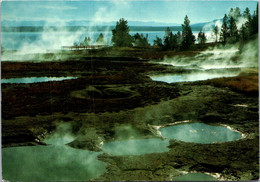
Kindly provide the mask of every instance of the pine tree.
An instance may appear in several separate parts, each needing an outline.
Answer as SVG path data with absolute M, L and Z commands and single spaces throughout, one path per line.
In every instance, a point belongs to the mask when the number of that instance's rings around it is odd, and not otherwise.
M 234 43 L 238 41 L 239 36 L 238 35 L 238 30 L 236 24 L 235 19 L 231 16 L 228 22 L 228 40 L 230 43 Z
M 164 49 L 167 49 L 165 50 L 170 49 L 171 49 L 171 45 L 170 47 L 171 42 L 170 44 L 172 33 L 169 27 L 167 27 L 165 31 L 164 40 Z
M 234 8 L 236 9 L 231 8 L 229 14 L 228 13 L 229 20 L 232 16 L 233 18 L 236 22 L 238 22 L 242 15 L 241 14 L 240 8 L 238 7 Z
M 176 35 L 177 37 L 176 36 L 177 40 L 177 45 L 180 46 L 182 42 L 182 36 L 179 30 Z
M 146 47 L 150 46 L 148 42 L 148 34 L 146 34 L 145 38 L 143 34 L 139 35 L 141 34 L 137 33 L 133 36 L 134 44 L 135 46 L 140 47 Z
M 106 44 L 104 38 L 103 34 L 101 32 L 100 34 L 96 41 L 97 44 L 102 45 Z
M 241 17 L 241 15 L 242 17 L 241 12 L 239 7 L 236 7 L 234 11 L 234 15 L 233 18 L 234 18 L 237 23 L 238 21 Z
M 239 30 L 240 39 L 243 41 L 248 39 L 249 35 L 248 29 L 247 28 L 245 24 L 244 23 L 241 27 L 240 32 Z
M 162 39 L 157 36 L 156 35 L 156 39 L 154 41 L 154 45 L 160 47 L 162 47 L 163 46 Z
M 202 45 L 206 43 L 206 37 L 204 32 L 200 31 L 198 35 L 198 43 Z
M 226 14 L 224 16 L 222 25 L 220 35 L 220 41 L 224 44 L 228 43 L 227 42 L 228 34 L 228 25 L 227 24 L 228 18 Z
M 215 39 L 216 44 L 218 42 L 218 38 L 219 30 L 218 26 L 216 25 L 213 30 L 213 32 L 216 38 Z
M 250 26 L 250 35 L 253 35 L 258 33 L 258 2 L 257 4 L 256 11 L 254 11 L 252 18 L 252 19 L 249 26 Z
M 178 36 L 180 35 L 174 34 L 172 33 L 169 27 L 168 26 L 165 32 L 164 41 L 164 49 L 169 50 L 169 49 L 172 50 L 176 49 L 178 46 Z
M 128 23 L 126 19 L 125 21 L 122 17 L 117 23 L 115 29 L 112 30 L 112 41 L 114 44 L 114 46 L 121 47 L 131 47 L 132 45 L 132 38 L 130 34 L 129 35 L 130 29 L 128 25 L 127 25 Z
M 195 37 L 192 33 L 192 31 L 190 25 L 190 19 L 189 21 L 187 14 L 184 19 L 184 24 L 182 24 L 182 39 L 183 37 L 181 48 L 182 46 L 182 49 L 186 50 L 190 48 L 190 47 L 195 41 Z
M 243 13 L 243 17 L 247 19 L 247 21 L 250 21 L 251 20 L 251 16 L 249 8 L 247 7 Z

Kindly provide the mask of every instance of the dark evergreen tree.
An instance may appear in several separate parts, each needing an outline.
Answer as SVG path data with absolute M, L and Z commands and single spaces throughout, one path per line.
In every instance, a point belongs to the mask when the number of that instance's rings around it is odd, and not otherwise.
M 140 47 L 146 47 L 150 46 L 148 42 L 148 34 L 146 34 L 145 38 L 143 34 L 139 35 L 141 34 L 137 33 L 133 36 L 134 44 L 135 46 Z
M 127 25 L 128 23 L 126 19 L 125 21 L 122 17 L 117 23 L 115 29 L 112 30 L 112 42 L 113 42 L 115 46 L 120 47 L 131 47 L 132 45 L 132 38 L 130 34 L 129 35 L 130 29 L 128 25 Z
M 100 34 L 96 41 L 97 44 L 102 45 L 106 44 L 105 39 L 104 41 L 104 37 L 102 33 L 100 33 Z
M 87 46 L 91 44 L 91 38 L 89 37 L 85 37 L 84 41 L 80 43 L 80 46 Z
M 249 37 L 251 29 L 252 16 L 251 16 L 249 8 L 246 8 L 245 11 L 244 11 L 242 16 L 246 19 L 246 21 L 241 27 L 239 31 L 239 35 L 241 40 L 247 40 Z
M 195 42 L 195 37 L 192 33 L 191 27 L 190 26 L 190 22 L 187 15 L 186 15 L 184 19 L 184 24 L 182 24 L 182 42 L 181 47 L 184 51 L 185 50 L 189 49 L 191 45 Z
M 249 35 L 249 33 L 248 29 L 245 24 L 243 24 L 239 32 L 240 39 L 243 41 L 248 39 Z
M 201 46 L 202 45 L 206 43 L 206 37 L 204 32 L 200 31 L 198 35 L 198 42 Z
M 165 31 L 164 40 L 164 49 L 171 49 L 170 43 L 171 44 L 170 42 L 172 37 L 172 33 L 169 27 L 167 27 Z
M 258 33 L 258 2 L 257 4 L 256 11 L 254 11 L 252 18 L 252 19 L 249 26 L 250 26 L 250 35 L 253 35 Z
M 241 17 L 241 15 L 242 17 L 241 12 L 239 7 L 236 7 L 234 11 L 234 13 L 233 18 L 234 18 L 237 23 L 238 21 Z
M 236 21 L 234 22 L 238 22 L 241 17 L 242 17 L 241 12 L 239 7 L 234 8 L 236 9 L 231 8 L 229 13 L 228 16 L 229 20 L 231 17 Z
M 164 49 L 169 50 L 169 49 L 172 50 L 176 49 L 178 47 L 177 43 L 178 35 L 172 33 L 169 27 L 168 26 L 165 32 L 164 41 Z
M 213 32 L 215 36 L 215 42 L 218 42 L 218 38 L 219 30 L 218 26 L 216 25 L 213 30 Z
M 231 8 L 228 15 L 229 18 L 233 16 L 234 14 L 234 10 L 235 9 Z
M 237 28 L 235 19 L 231 16 L 229 20 L 228 21 L 228 40 L 230 43 L 234 43 L 238 41 L 239 37 L 238 34 L 238 30 Z
M 228 21 L 228 18 L 226 14 L 224 16 L 222 25 L 220 35 L 220 42 L 223 42 L 221 43 L 226 44 L 227 42 L 227 38 L 229 37 L 228 34 L 228 23 L 227 25 Z
M 154 41 L 154 45 L 160 47 L 162 47 L 163 46 L 162 39 L 157 36 L 156 35 L 156 39 Z
M 247 19 L 247 21 L 251 21 L 251 16 L 249 8 L 247 7 L 243 13 L 243 17 Z
M 182 36 L 179 30 L 176 35 L 177 37 L 177 45 L 180 46 L 182 42 Z

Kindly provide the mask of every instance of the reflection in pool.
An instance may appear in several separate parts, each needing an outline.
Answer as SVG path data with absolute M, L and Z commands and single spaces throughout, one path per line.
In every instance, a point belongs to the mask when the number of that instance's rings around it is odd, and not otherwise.
M 218 142 L 224 142 L 236 140 L 242 137 L 240 133 L 234 131 L 227 128 L 223 126 L 215 126 L 209 125 L 202 123 L 186 123 L 184 124 L 175 125 L 168 127 L 167 127 L 160 129 L 162 136 L 167 138 L 172 139 L 180 140 L 186 142 L 190 142 L 206 144 Z
M 103 151 L 110 154 L 115 155 L 138 155 L 150 153 L 155 153 L 166 152 L 170 150 L 167 147 L 169 143 L 169 141 L 168 140 L 154 139 L 137 139 L 135 140 L 129 140 L 117 141 L 105 143 L 104 144 L 102 148 Z
M 239 75 L 236 73 L 209 73 L 201 72 L 199 73 L 195 73 L 177 74 L 168 74 L 156 75 L 150 76 L 151 79 L 155 81 L 160 81 L 169 83 L 184 82 L 188 82 L 206 80 L 216 78 L 227 77 L 231 77 Z
M 2 171 L 3 179 L 7 180 L 18 181 L 69 181 L 74 181 L 78 180 L 83 181 L 89 180 L 95 177 L 97 177 L 104 173 L 106 164 L 96 159 L 100 153 L 74 149 L 70 147 L 63 145 L 52 145 L 48 146 L 34 146 L 20 147 L 2 148 Z
M 78 77 L 25 77 L 21 78 L 15 78 L 5 79 L 1 79 L 1 83 L 33 83 L 42 82 L 55 81 L 59 81 L 71 79 L 75 79 Z
M 202 173 L 190 173 L 176 177 L 171 180 L 175 181 L 217 181 L 217 179 L 209 175 Z

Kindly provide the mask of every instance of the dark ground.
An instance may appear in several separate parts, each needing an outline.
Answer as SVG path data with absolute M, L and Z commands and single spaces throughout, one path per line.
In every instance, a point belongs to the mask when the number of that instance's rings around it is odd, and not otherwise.
M 188 143 L 172 140 L 169 145 L 170 151 L 163 153 L 156 153 L 137 156 L 114 156 L 103 154 L 98 158 L 108 163 L 107 172 L 95 180 L 143 180 L 164 181 L 181 174 L 181 171 L 196 171 L 214 174 L 218 179 L 227 180 L 255 180 L 259 178 L 259 168 L 258 157 L 259 151 L 258 98 L 258 72 L 247 72 L 237 77 L 217 79 L 206 81 L 167 84 L 167 83 L 152 81 L 147 75 L 151 73 L 160 73 L 164 72 L 181 73 L 186 70 L 177 69 L 170 66 L 149 63 L 146 59 L 151 58 L 162 58 L 163 53 L 159 52 L 157 57 L 150 53 L 137 53 L 133 56 L 139 58 L 119 57 L 108 57 L 104 56 L 98 57 L 89 57 L 79 56 L 60 62 L 33 63 L 29 62 L 2 62 L 2 78 L 7 78 L 37 76 L 75 76 L 79 79 L 28 84 L 2 84 L 2 147 L 22 146 L 44 144 L 42 141 L 46 135 L 55 130 L 56 123 L 72 123 L 74 134 L 82 134 L 89 129 L 94 129 L 97 134 L 78 146 L 92 150 L 98 150 L 95 141 L 96 135 L 102 137 L 106 141 L 116 138 L 116 127 L 126 125 L 130 125 L 139 137 L 155 137 L 148 125 L 161 125 L 186 120 L 202 122 L 209 124 L 225 124 L 243 133 L 245 137 L 237 141 L 214 144 L 202 144 Z M 191 56 L 197 52 L 184 53 Z M 129 51 L 125 51 L 123 56 L 127 56 Z M 245 83 L 253 83 L 249 85 Z

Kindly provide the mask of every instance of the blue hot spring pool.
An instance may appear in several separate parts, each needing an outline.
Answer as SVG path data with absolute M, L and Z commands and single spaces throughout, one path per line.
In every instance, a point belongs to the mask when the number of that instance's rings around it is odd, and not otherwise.
M 75 149 L 65 145 L 50 145 L 46 146 L 32 146 L 20 147 L 2 148 L 2 173 L 3 179 L 10 181 L 85 181 L 99 176 L 104 173 L 106 169 L 106 165 L 104 162 L 97 160 L 97 156 L 101 153 L 84 150 Z
M 75 79 L 78 77 L 25 77 L 21 78 L 15 78 L 5 79 L 1 79 L 1 83 L 33 83 L 42 82 L 55 81 L 59 81 L 71 79 Z
M 160 129 L 161 132 L 163 137 L 165 137 L 169 139 L 174 139 L 186 142 L 190 142 L 206 144 L 214 143 L 219 142 L 226 142 L 236 140 L 241 138 L 243 136 L 238 132 L 234 131 L 226 127 L 222 126 L 209 125 L 202 123 L 183 123 L 185 124 L 180 124 L 167 127 Z
M 239 74 L 237 73 L 216 73 L 218 72 L 214 73 L 201 72 L 197 73 L 173 74 L 168 74 L 156 75 L 150 76 L 151 79 L 155 81 L 160 81 L 168 83 L 184 82 L 188 82 L 206 80 L 216 78 L 227 77 L 231 77 L 236 76 Z

